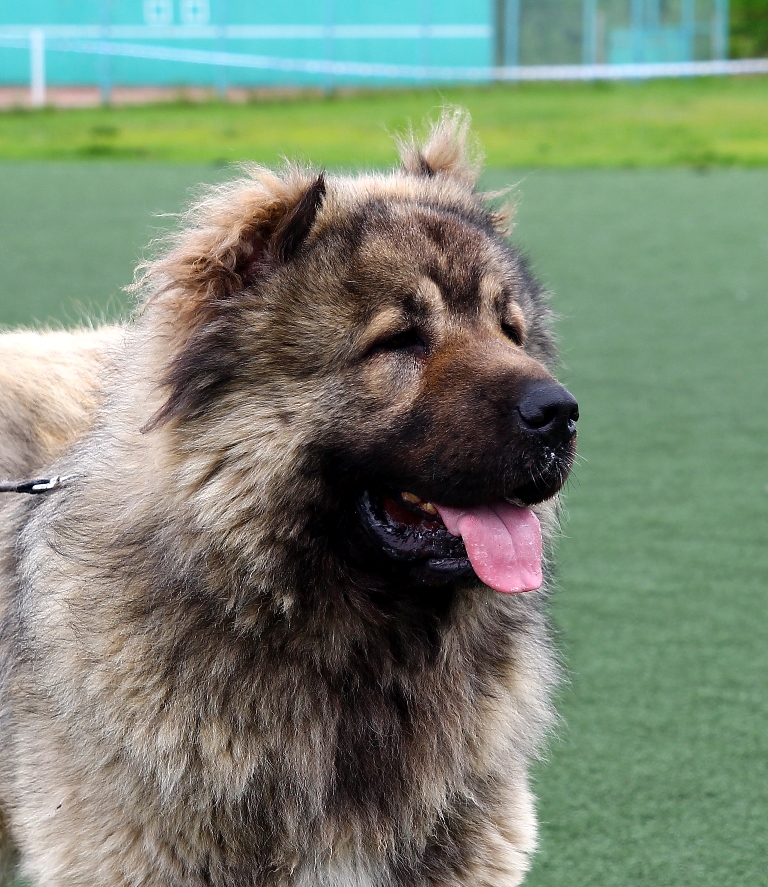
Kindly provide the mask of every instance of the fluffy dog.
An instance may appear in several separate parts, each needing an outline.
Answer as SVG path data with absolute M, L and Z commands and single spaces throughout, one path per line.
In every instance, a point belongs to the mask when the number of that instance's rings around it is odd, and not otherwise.
M 545 624 L 542 555 L 555 530 L 556 498 L 574 460 L 576 402 L 552 377 L 554 351 L 546 300 L 518 254 L 505 242 L 505 222 L 478 195 L 465 118 L 448 112 L 423 144 L 404 140 L 401 169 L 349 179 L 289 168 L 279 175 L 260 168 L 212 191 L 190 210 L 174 239 L 142 275 L 142 304 L 131 324 L 89 332 L 0 336 L 0 477 L 61 473 L 69 482 L 46 495 L 3 494 L 0 501 L 0 825 L 6 852 L 36 887 L 510 887 L 521 883 L 535 844 L 535 816 L 526 771 L 553 719 L 548 695 L 558 675 Z

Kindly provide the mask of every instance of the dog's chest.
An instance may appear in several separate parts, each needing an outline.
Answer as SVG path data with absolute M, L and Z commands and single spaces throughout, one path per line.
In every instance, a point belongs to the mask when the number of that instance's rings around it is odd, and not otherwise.
M 376 866 L 372 863 L 365 863 L 360 860 L 344 859 L 334 859 L 316 869 L 307 869 L 298 876 L 292 887 L 377 887 L 384 879 L 384 870 L 376 871 Z
M 352 681 L 340 685 L 314 678 L 294 683 L 292 694 L 264 691 L 252 713 L 259 713 L 239 735 L 230 734 L 206 749 L 204 773 L 231 781 L 233 759 L 242 762 L 241 782 L 227 784 L 230 805 L 194 805 L 208 810 L 214 819 L 208 828 L 224 836 L 245 829 L 249 871 L 279 871 L 289 887 L 371 887 L 392 881 L 386 874 L 395 859 L 416 858 L 438 823 L 449 811 L 451 799 L 471 791 L 472 770 L 477 764 L 479 711 L 467 702 L 470 693 L 423 673 L 419 682 Z M 228 840 L 211 849 L 219 859 L 220 871 L 242 871 L 243 857 L 234 858 Z M 451 694 L 453 718 L 446 719 L 447 694 Z M 228 767 L 213 761 L 226 750 Z

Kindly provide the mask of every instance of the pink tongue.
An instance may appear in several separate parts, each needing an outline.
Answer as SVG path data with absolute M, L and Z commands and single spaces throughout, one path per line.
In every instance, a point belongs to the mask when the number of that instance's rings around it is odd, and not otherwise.
M 435 505 L 446 527 L 451 534 L 462 538 L 474 571 L 482 581 L 499 592 L 514 593 L 535 590 L 542 585 L 542 545 L 540 524 L 536 516 L 531 510 L 500 501 L 490 506 L 464 509 Z

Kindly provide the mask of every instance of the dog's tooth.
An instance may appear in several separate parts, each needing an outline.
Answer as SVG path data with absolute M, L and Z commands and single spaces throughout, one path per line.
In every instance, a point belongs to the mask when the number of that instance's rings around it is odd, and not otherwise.
M 424 501 L 414 494 L 407 492 L 401 492 L 400 495 L 403 500 L 418 507 L 423 511 L 432 516 L 437 515 L 437 509 L 432 503 Z

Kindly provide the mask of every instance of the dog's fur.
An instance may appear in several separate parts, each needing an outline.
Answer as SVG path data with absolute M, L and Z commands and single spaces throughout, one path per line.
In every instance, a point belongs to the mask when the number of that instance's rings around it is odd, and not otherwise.
M 0 478 L 62 473 L 75 479 L 47 496 L 0 496 L 0 841 L 35 887 L 311 887 L 511 887 L 521 883 L 537 838 L 527 770 L 553 717 L 548 696 L 557 676 L 544 613 L 545 592 L 501 596 L 475 580 L 432 585 L 383 560 L 359 529 L 354 496 L 375 480 L 455 505 L 501 493 L 523 457 L 496 429 L 509 406 L 498 393 L 529 379 L 550 379 L 554 351 L 545 299 L 520 258 L 505 242 L 504 222 L 477 194 L 465 118 L 446 113 L 425 144 L 402 143 L 403 167 L 389 175 L 326 177 L 291 167 L 279 175 L 260 168 L 211 192 L 191 210 L 169 248 L 144 270 L 142 307 L 128 326 L 76 333 L 10 334 L 0 338 Z M 534 506 L 550 543 L 555 529 L 555 494 L 570 466 L 563 464 L 551 497 Z M 428 331 L 429 345 L 396 336 L 404 322 Z

